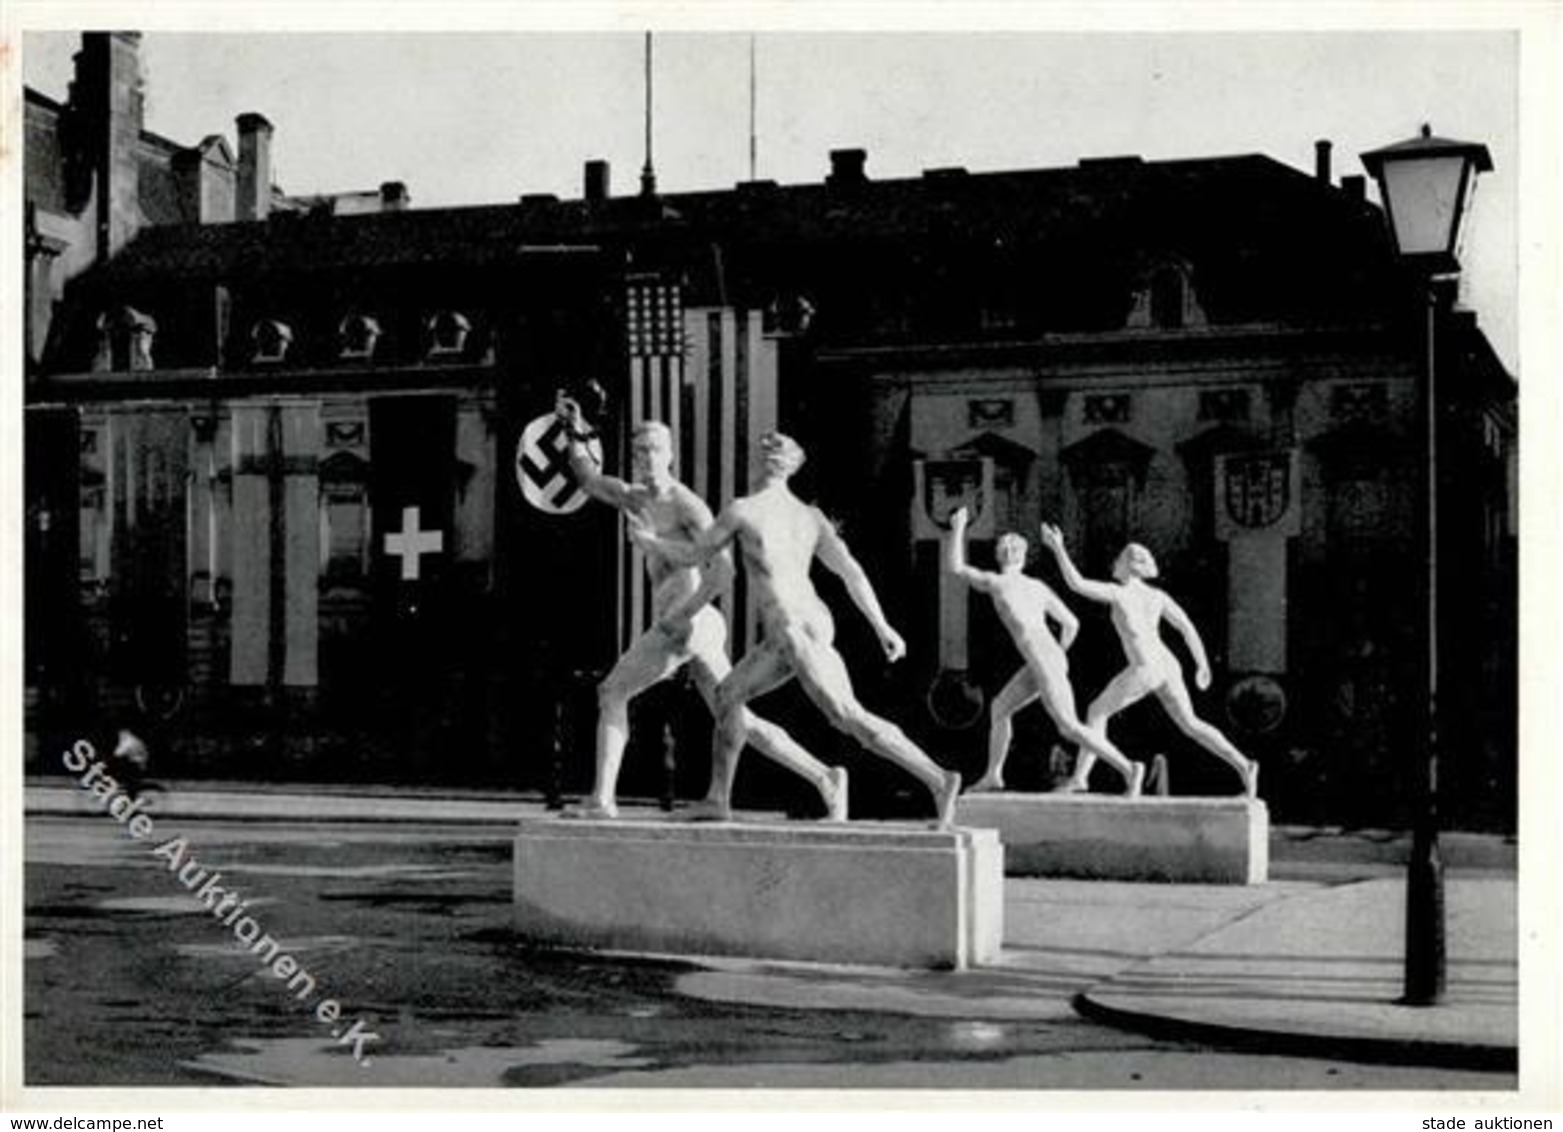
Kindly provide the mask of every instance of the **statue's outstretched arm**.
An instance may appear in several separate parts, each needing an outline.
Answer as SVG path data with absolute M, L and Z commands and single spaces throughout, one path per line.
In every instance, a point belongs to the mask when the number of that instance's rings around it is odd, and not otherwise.
M 652 528 L 632 512 L 628 512 L 629 537 L 646 552 L 657 554 L 674 566 L 687 567 L 699 566 L 718 555 L 736 537 L 736 522 L 727 511 L 711 526 L 699 532 L 690 540 L 672 539 L 656 534 Z
M 666 614 L 662 621 L 673 628 L 687 621 L 729 587 L 735 575 L 730 549 L 723 549 L 705 562 L 701 568 L 700 584 L 695 591 Z M 687 492 L 684 498 L 687 522 L 699 533 L 710 529 L 715 521 L 704 501 L 692 492 Z
M 1041 527 L 1041 539 L 1054 555 L 1064 581 L 1073 592 L 1089 599 L 1106 603 L 1113 601 L 1117 591 L 1113 584 L 1086 579 L 1079 571 L 1068 554 L 1060 529 L 1055 524 L 1043 523 Z
M 603 474 L 586 446 L 585 441 L 596 434 L 586 421 L 578 403 L 573 399 L 561 393 L 556 396 L 555 414 L 565 425 L 568 437 L 566 451 L 567 462 L 578 485 L 590 497 L 620 509 L 627 508 L 631 499 L 631 488 L 627 482 L 617 477 Z
M 951 515 L 951 530 L 945 541 L 945 566 L 948 572 L 984 593 L 991 589 L 992 576 L 967 564 L 965 552 L 966 531 L 969 521 L 969 512 L 962 506 Z
M 1080 626 L 1078 618 L 1057 595 L 1049 591 L 1045 605 L 1044 616 L 1052 618 L 1060 627 L 1058 637 L 1061 647 L 1067 651 L 1072 645 L 1077 636 Z
M 888 621 L 867 576 L 830 520 L 816 508 L 812 510 L 819 527 L 819 539 L 816 546 L 816 554 L 822 564 L 841 579 L 854 604 L 870 623 L 890 660 L 895 661 L 905 654 L 905 642 Z
M 1211 680 L 1210 666 L 1202 639 L 1195 625 L 1179 604 L 1169 595 L 1164 595 L 1163 616 L 1182 637 L 1194 660 L 1196 668 L 1196 682 L 1201 689 L 1207 688 Z

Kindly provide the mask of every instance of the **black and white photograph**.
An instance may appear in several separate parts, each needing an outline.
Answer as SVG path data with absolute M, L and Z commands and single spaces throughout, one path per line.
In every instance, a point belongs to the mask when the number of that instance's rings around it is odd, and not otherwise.
M 22 0 L 5 19 L 6 694 L 3 1108 L 153 1119 L 310 1097 L 521 1114 L 541 1103 L 632 1112 L 726 1103 L 787 1111 L 805 1094 L 848 1107 L 1221 1109 L 1391 1109 L 1424 1128 L 1547 1128 L 1560 1110 L 1555 615 L 1542 546 L 1557 547 L 1556 372 L 1559 4 L 1252 6 L 1186 4 L 958 7 L 694 6 L 51 4 Z

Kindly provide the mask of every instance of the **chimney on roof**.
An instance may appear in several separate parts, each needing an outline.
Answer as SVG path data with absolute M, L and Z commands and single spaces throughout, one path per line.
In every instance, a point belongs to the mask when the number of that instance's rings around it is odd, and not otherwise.
M 270 151 L 273 125 L 260 113 L 245 113 L 237 117 L 239 148 L 235 213 L 238 220 L 264 220 L 269 215 L 272 174 L 271 155 Z
M 837 186 L 858 185 L 866 182 L 865 166 L 866 162 L 866 150 L 859 148 L 830 150 L 831 171 L 826 180 L 826 185 Z
M 600 158 L 586 161 L 584 168 L 584 178 L 583 193 L 585 201 L 594 203 L 606 201 L 610 194 L 610 163 Z
M 81 48 L 75 57 L 75 72 L 68 97 L 83 124 L 78 161 L 97 182 L 97 214 L 94 220 L 99 256 L 110 257 L 134 236 L 141 224 L 139 147 L 144 115 L 143 79 L 139 55 L 139 32 L 84 32 Z M 83 208 L 90 191 L 78 193 Z
M 1325 185 L 1332 185 L 1331 155 L 1332 143 L 1328 140 L 1320 139 L 1315 141 L 1315 174 L 1318 181 Z
M 1362 175 L 1346 175 L 1341 178 L 1341 189 L 1350 200 L 1360 203 L 1366 200 L 1366 178 Z
M 402 211 L 410 207 L 410 196 L 406 184 L 400 181 L 387 181 L 380 184 L 380 208 L 382 212 Z

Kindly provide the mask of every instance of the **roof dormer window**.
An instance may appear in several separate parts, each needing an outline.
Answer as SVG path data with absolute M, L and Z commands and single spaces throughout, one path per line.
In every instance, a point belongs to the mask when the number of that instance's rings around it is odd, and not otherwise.
M 460 312 L 453 310 L 444 310 L 432 316 L 426 324 L 429 345 L 427 354 L 431 357 L 449 357 L 458 356 L 464 352 L 471 327 L 469 319 Z
M 360 314 L 353 314 L 342 320 L 338 330 L 339 357 L 343 359 L 368 359 L 372 357 L 381 331 L 380 325 L 374 318 Z
M 252 329 L 250 337 L 253 348 L 252 362 L 274 364 L 285 360 L 294 337 L 292 329 L 286 324 L 274 319 L 264 319 L 257 322 Z
M 129 306 L 124 306 L 100 316 L 97 323 L 98 349 L 93 368 L 98 371 L 147 371 L 155 368 L 152 353 L 153 344 L 157 331 L 156 321 L 149 316 Z
M 1190 265 L 1180 258 L 1164 258 L 1155 262 L 1142 273 L 1135 283 L 1131 308 L 1125 325 L 1129 329 L 1180 329 L 1206 325 L 1206 319 L 1195 293 Z

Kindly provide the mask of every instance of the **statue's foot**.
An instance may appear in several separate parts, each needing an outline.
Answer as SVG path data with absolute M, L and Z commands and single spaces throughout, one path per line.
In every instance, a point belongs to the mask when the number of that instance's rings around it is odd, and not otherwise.
M 827 807 L 825 820 L 835 822 L 844 822 L 848 820 L 848 780 L 845 768 L 839 767 L 828 767 L 827 778 L 821 792 Z
M 945 775 L 943 784 L 934 791 L 938 828 L 949 828 L 953 823 L 955 805 L 961 789 L 962 777 L 957 771 L 947 771 Z
M 967 793 L 974 793 L 999 792 L 1005 790 L 1005 784 L 1001 777 L 987 774 L 968 788 Z
M 1259 767 L 1257 760 L 1250 759 L 1243 774 L 1244 782 L 1243 796 L 1250 799 L 1257 798 Z
M 616 804 L 598 799 L 588 799 L 579 804 L 566 808 L 559 813 L 559 817 L 572 820 L 610 820 L 618 818 L 618 809 Z
M 684 820 L 692 822 L 724 822 L 733 820 L 731 806 L 708 798 L 693 804 L 680 815 Z
M 1127 781 L 1126 797 L 1136 798 L 1142 795 L 1147 769 L 1144 763 L 1132 762 L 1132 769 Z
M 1084 793 L 1089 792 L 1088 784 L 1074 779 L 1070 779 L 1052 788 L 1051 793 L 1067 794 Z

